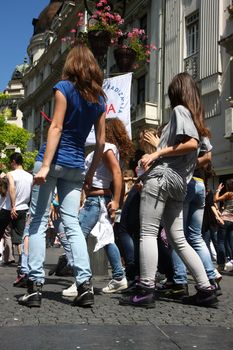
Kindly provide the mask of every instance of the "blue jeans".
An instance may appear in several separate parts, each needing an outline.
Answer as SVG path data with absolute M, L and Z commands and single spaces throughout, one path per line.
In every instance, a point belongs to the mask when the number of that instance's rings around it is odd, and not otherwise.
M 122 209 L 120 222 L 119 227 L 119 238 L 122 245 L 126 267 L 126 275 L 128 280 L 134 280 L 139 274 L 139 238 L 138 231 L 140 231 L 140 224 L 137 220 L 138 213 L 135 207 L 135 203 L 134 198 L 138 193 L 137 189 L 133 186 L 129 193 Z M 128 226 L 128 219 L 129 207 L 132 213 L 134 213 L 135 221 L 134 221 L 138 227 L 133 227 L 133 225 Z
M 222 265 L 226 263 L 226 258 L 229 257 L 231 261 L 232 258 L 233 260 L 233 222 L 228 221 L 224 221 L 224 225 L 220 226 L 217 235 L 218 248 L 217 261 L 218 264 Z
M 94 227 L 98 221 L 100 213 L 100 200 L 104 199 L 106 206 L 110 201 L 112 197 L 106 196 L 90 196 L 85 199 L 84 206 L 80 209 L 79 216 L 79 221 L 85 238 L 87 238 Z M 124 273 L 121 262 L 121 258 L 119 250 L 115 243 L 110 243 L 104 247 L 106 253 L 109 261 L 112 268 L 112 277 L 115 279 L 121 279 L 124 277 Z
M 45 234 L 48 222 L 50 211 L 50 207 L 55 187 L 57 188 L 60 206 L 60 212 L 66 236 L 71 246 L 74 264 L 73 267 L 77 286 L 90 279 L 91 275 L 90 265 L 86 242 L 79 224 L 78 213 L 80 202 L 80 198 L 84 177 L 84 173 L 81 169 L 73 168 L 68 168 L 52 164 L 48 175 L 44 184 L 39 186 L 33 186 L 30 210 L 31 216 L 31 220 L 29 230 L 29 279 L 43 284 L 45 275 L 43 267 L 45 259 Z M 37 161 L 34 167 L 34 174 L 38 172 L 41 167 L 42 163 Z
M 184 204 L 184 220 L 185 236 L 188 242 L 192 247 L 198 254 L 201 259 L 209 279 L 215 279 L 215 272 L 210 253 L 203 239 L 202 234 L 202 224 L 204 211 L 205 201 L 205 187 L 204 182 L 192 179 L 189 183 L 187 187 L 187 193 Z M 186 268 L 182 261 L 175 251 L 173 251 L 172 256 L 174 268 L 174 282 L 178 284 L 183 284 L 187 283 L 187 273 Z
M 217 232 L 218 232 L 216 227 L 210 227 L 207 232 L 203 233 L 203 238 L 209 250 L 212 260 L 214 259 L 213 255 L 211 251 L 211 247 L 210 245 L 212 240 L 212 242 L 218 257 L 218 249 L 217 236 Z

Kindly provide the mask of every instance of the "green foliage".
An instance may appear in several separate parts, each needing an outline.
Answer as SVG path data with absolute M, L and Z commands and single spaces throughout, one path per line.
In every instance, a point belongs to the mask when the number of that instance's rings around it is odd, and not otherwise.
M 23 157 L 24 163 L 24 170 L 32 170 L 33 166 L 37 152 L 37 151 L 30 152 L 26 151 L 28 143 L 28 141 L 32 138 L 32 134 L 26 130 L 13 124 L 7 124 L 4 117 L 0 114 L 0 152 L 4 154 L 4 155 L 0 160 L 1 167 L 6 171 L 10 170 L 9 167 L 9 157 L 12 153 L 12 149 L 6 149 L 10 145 L 20 149 Z
M 20 148 L 22 153 L 26 150 L 28 142 L 31 138 L 32 134 L 28 132 L 28 131 L 13 124 L 4 124 L 2 128 L 0 130 L 0 150 L 2 150 L 8 145 L 13 145 Z

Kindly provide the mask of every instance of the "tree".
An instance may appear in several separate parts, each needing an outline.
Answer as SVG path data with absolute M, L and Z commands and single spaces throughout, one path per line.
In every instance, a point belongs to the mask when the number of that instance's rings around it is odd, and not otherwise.
M 8 170 L 9 162 L 9 156 L 12 152 L 12 149 L 8 149 L 7 145 L 8 146 L 13 146 L 16 148 L 20 148 L 24 161 L 24 166 L 25 170 L 31 170 L 33 166 L 34 161 L 37 151 L 31 152 L 27 152 L 28 141 L 32 138 L 33 134 L 24 129 L 13 124 L 7 124 L 5 120 L 4 116 L 0 115 L 0 148 L 1 158 L 0 162 L 4 170 Z

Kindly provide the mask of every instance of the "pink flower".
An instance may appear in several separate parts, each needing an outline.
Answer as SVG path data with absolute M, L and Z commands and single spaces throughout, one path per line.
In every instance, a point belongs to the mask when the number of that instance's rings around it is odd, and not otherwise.
M 72 33 L 76 33 L 76 29 L 71 29 L 70 32 Z

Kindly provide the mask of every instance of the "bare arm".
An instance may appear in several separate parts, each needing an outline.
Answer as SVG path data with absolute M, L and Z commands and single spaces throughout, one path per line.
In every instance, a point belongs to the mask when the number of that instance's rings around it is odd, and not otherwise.
M 105 143 L 105 119 L 106 115 L 107 114 L 103 113 L 94 126 L 95 127 L 95 131 L 96 143 L 94 152 L 92 162 L 87 173 L 85 177 L 84 188 L 83 186 L 85 193 L 89 189 L 91 188 L 93 176 L 95 172 L 97 166 L 100 161 L 103 154 L 104 147 Z
M 122 175 L 119 163 L 114 154 L 112 150 L 109 150 L 105 152 L 103 156 L 103 160 L 108 169 L 111 171 L 113 180 L 112 179 L 113 185 L 114 193 L 112 201 L 108 204 L 108 208 L 110 215 L 111 219 L 114 220 L 116 211 L 119 207 L 120 200 L 121 196 L 122 186 Z
M 196 167 L 198 168 L 202 168 L 204 167 L 211 162 L 212 156 L 212 155 L 211 151 L 208 152 L 203 155 L 204 156 L 198 157 Z
M 9 194 L 11 205 L 11 217 L 14 218 L 12 219 L 17 218 L 18 214 L 17 216 L 15 205 L 16 199 L 16 194 L 14 180 L 11 174 L 9 173 L 7 173 L 8 183 L 8 188 Z
M 198 141 L 193 138 L 189 138 L 183 142 L 173 146 L 163 148 L 149 155 L 149 154 L 144 155 L 141 160 L 143 167 L 149 166 L 153 161 L 161 157 L 170 157 L 184 155 L 190 152 L 197 150 L 198 146 Z
M 212 207 L 211 205 L 211 209 L 214 214 L 216 219 L 219 224 L 223 225 L 224 223 L 223 219 L 221 217 L 219 212 L 216 208 L 214 204 Z
M 48 131 L 48 135 L 45 153 L 41 169 L 39 171 L 34 178 L 34 183 L 39 185 L 45 183 L 46 179 L 48 173 L 60 140 L 63 128 L 63 124 L 67 106 L 67 102 L 65 96 L 58 90 L 56 90 L 55 95 L 55 107 L 52 122 Z
M 225 186 L 221 183 L 220 183 L 214 195 L 214 201 L 215 203 L 222 202 L 229 199 L 229 192 L 227 192 L 220 196 L 220 193 L 221 191 L 224 187 Z

